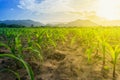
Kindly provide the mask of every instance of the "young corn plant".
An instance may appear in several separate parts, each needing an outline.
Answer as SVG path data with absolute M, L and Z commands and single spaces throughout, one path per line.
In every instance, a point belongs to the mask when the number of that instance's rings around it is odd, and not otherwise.
M 24 49 L 27 50 L 31 51 L 32 55 L 31 53 L 32 57 L 32 61 L 33 59 L 36 60 L 40 60 L 40 62 L 43 62 L 43 56 L 41 52 L 42 48 L 41 49 L 42 41 L 43 43 L 42 37 L 39 37 L 42 39 L 40 39 L 36 41 L 32 40 L 31 37 L 28 37 L 28 42 L 27 42 L 28 44 L 27 48 Z M 40 36 L 37 34 L 39 36 L 37 38 Z M 38 43 L 38 41 L 39 41 L 39 42 Z
M 34 58 L 37 58 L 35 59 L 40 60 L 40 62 L 43 62 L 43 56 L 41 52 L 41 48 L 40 44 L 39 44 L 35 42 L 31 43 L 34 44 L 34 45 L 27 48 L 29 50 L 33 53 Z
M 113 79 L 117 78 L 116 77 L 116 67 L 118 59 L 120 55 L 120 46 L 119 45 L 115 45 L 114 47 L 109 44 L 106 45 L 109 53 L 112 59 L 113 69 Z
M 47 45 L 52 45 L 54 47 L 58 46 L 57 45 L 55 41 L 54 40 L 53 32 L 51 30 L 49 33 L 49 30 L 47 31 L 46 32 L 46 33 L 47 44 L 45 45 L 49 46 Z
M 89 32 L 85 34 L 88 34 L 86 36 L 85 43 L 87 48 L 86 51 L 87 56 L 88 60 L 88 63 L 91 64 L 92 60 L 92 54 L 93 56 L 92 52 L 93 54 L 96 47 L 96 44 L 93 39 L 94 37 L 94 33 L 93 32 Z
M 98 36 L 97 35 L 97 39 L 99 43 L 100 48 L 102 52 L 102 56 L 103 60 L 102 59 L 103 63 L 103 70 L 106 64 L 106 50 L 107 38 L 101 38 Z
M 0 57 L 7 57 L 17 60 L 22 63 L 24 67 L 25 67 L 30 78 L 30 80 L 34 80 L 34 75 L 32 70 L 29 64 L 25 61 L 24 60 L 23 58 L 15 56 L 14 54 L 7 53 L 5 54 L 0 54 Z
M 87 54 L 87 59 L 89 65 L 91 63 L 93 50 L 92 48 L 88 48 L 85 53 Z
M 10 53 L 2 54 L 0 54 L 0 57 L 8 57 L 16 60 L 22 63 L 25 68 L 26 68 L 27 72 L 30 77 L 30 80 L 34 80 L 34 75 L 32 70 L 30 66 L 24 59 L 22 54 L 23 48 L 21 47 L 23 47 L 21 43 L 21 41 L 19 37 L 21 35 L 18 35 L 15 39 L 14 46 L 14 50 L 17 50 L 15 51 L 14 52 L 15 53 L 11 53 L 13 52 L 13 49 L 11 49 L 12 48 L 8 45 L 3 43 L 0 43 L 0 46 L 7 48 L 9 50 L 10 50 Z

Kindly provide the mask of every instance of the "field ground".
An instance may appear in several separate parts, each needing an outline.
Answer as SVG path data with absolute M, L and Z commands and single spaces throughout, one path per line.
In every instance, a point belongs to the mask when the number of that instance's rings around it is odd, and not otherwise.
M 95 27 L 97 28 L 19 28 L 21 29 L 15 28 L 1 28 L 0 31 L 0 43 L 3 44 L 1 43 L 7 44 L 12 49 L 14 45 L 14 51 L 10 51 L 11 49 L 9 49 L 2 45 L 0 47 L 0 54 L 4 54 L 8 53 L 11 54 L 15 53 L 14 55 L 18 54 L 19 48 L 20 50 L 22 46 L 21 54 L 20 55 L 24 56 L 24 60 L 29 63 L 32 68 L 33 72 L 34 72 L 35 80 L 120 80 L 120 56 L 119 58 L 120 50 L 120 28 L 109 27 L 105 28 Z M 19 73 L 21 80 L 29 80 L 29 77 L 24 67 L 17 61 L 13 59 L 6 57 L 2 58 L 0 58 L 0 80 L 18 80 L 15 75 L 9 71 L 1 71 L 5 68 L 10 69 Z M 28 47 L 32 47 L 37 53 L 34 52 L 30 50 L 25 49 L 23 49 Z M 115 74 L 113 73 L 114 71 L 114 64 L 115 66 Z M 21 46 L 19 46 L 15 45 L 17 44 Z M 44 59 L 39 59 L 42 57 Z M 15 40 L 20 39 L 17 41 Z

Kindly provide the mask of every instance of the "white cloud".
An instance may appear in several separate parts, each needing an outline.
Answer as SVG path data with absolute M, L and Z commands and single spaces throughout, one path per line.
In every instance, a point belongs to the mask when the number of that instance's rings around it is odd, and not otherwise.
M 120 8 L 119 10 L 120 6 L 120 0 L 115 0 L 117 1 L 113 0 L 99 0 L 98 5 L 98 10 L 96 10 L 97 14 L 102 17 L 106 17 L 105 18 L 113 20 L 114 19 L 120 19 Z
M 34 12 L 43 13 L 51 13 L 62 12 L 73 11 L 73 9 L 72 8 L 68 6 L 70 1 L 71 0 L 45 0 L 40 3 L 36 3 L 38 2 L 35 0 L 20 0 L 20 5 L 18 5 L 19 8 L 26 9 Z
M 35 2 L 34 4 L 35 0 L 20 0 L 19 4 L 21 4 L 17 6 L 20 8 L 30 10 L 34 10 L 35 6 Z
M 98 6 L 97 7 L 97 2 L 100 0 L 41 0 L 43 1 L 39 0 L 20 0 L 18 7 L 22 9 L 27 10 L 32 12 L 32 14 L 38 16 L 34 19 L 46 22 L 51 21 L 51 22 L 54 21 L 58 22 L 61 21 L 69 21 L 82 18 L 85 18 L 85 16 L 81 13 L 85 11 L 91 12 L 92 11 L 96 11 Z

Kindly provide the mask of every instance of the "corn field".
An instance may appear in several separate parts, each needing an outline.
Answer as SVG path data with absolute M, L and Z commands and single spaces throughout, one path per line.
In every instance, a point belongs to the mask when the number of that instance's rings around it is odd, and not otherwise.
M 21 68 L 19 69 L 24 69 L 27 74 L 27 79 L 25 80 L 119 80 L 120 74 L 120 67 L 119 69 L 120 63 L 120 28 L 116 27 L 91 27 L 71 28 L 51 28 L 48 27 L 44 28 L 0 28 L 0 65 L 3 65 L 2 62 L 7 60 L 11 60 L 15 62 L 13 66 L 18 66 Z M 10 72 L 16 79 L 17 80 L 23 80 L 21 75 L 22 75 L 18 69 L 13 68 L 10 66 L 4 66 L 1 68 L 0 66 L 0 73 L 2 74 Z M 52 73 L 49 73 L 54 76 L 51 79 L 48 75 L 45 79 L 42 73 L 46 74 L 45 73 L 41 71 L 45 68 L 44 64 L 49 61 L 48 60 L 55 62 L 55 68 L 53 68 L 54 66 L 53 65 L 48 68 L 52 68 Z M 36 66 L 31 63 L 36 63 L 38 67 L 36 72 L 33 68 Z M 39 73 L 40 77 L 35 78 Z M 46 73 L 47 75 L 47 71 L 49 72 L 50 70 L 47 70 Z M 59 52 L 60 54 L 59 56 L 57 53 Z M 59 51 L 56 53 L 55 52 L 55 51 Z M 1 77 L 0 80 L 2 80 Z M 65 76 L 62 75 L 64 74 Z

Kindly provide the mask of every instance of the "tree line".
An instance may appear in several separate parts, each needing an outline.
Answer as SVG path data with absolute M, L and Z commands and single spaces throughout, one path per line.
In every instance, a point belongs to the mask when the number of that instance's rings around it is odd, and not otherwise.
M 4 23 L 0 23 L 0 28 L 21 28 L 26 27 L 26 26 L 15 24 L 11 24 L 9 25 Z

